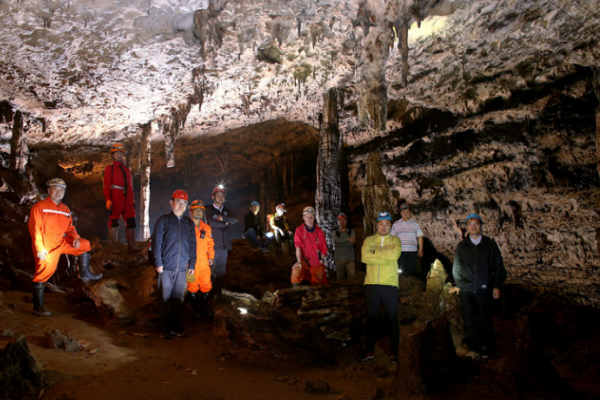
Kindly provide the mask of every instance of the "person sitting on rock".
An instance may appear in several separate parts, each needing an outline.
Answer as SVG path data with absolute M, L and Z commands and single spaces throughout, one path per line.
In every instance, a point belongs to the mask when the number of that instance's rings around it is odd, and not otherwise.
M 272 239 L 272 234 L 266 233 L 265 234 L 262 221 L 258 214 L 261 205 L 256 201 L 251 201 L 250 210 L 246 215 L 244 221 L 245 225 L 244 230 L 246 238 L 254 245 L 255 249 L 264 251 L 269 253 L 268 246 Z
M 158 276 L 160 334 L 162 339 L 170 339 L 174 336 L 184 337 L 183 326 L 183 301 L 187 283 L 187 275 L 194 276 L 196 264 L 196 236 L 194 223 L 185 214 L 188 202 L 188 194 L 182 190 L 175 190 L 170 201 L 172 212 L 161 217 L 157 221 L 154 228 L 152 239 L 154 266 Z
M 205 207 L 203 202 L 199 200 L 194 200 L 189 207 L 190 214 L 195 225 L 197 256 L 194 276 L 188 277 L 188 281 L 187 285 L 189 297 L 193 310 L 193 318 L 198 320 L 201 316 L 209 318 L 214 314 L 208 309 L 208 301 L 209 293 L 212 289 L 211 274 L 211 268 L 215 256 L 214 247 L 214 243 L 211 227 L 203 221 L 204 217 Z
M 327 253 L 327 246 L 325 236 L 322 230 L 315 224 L 316 212 L 314 208 L 309 206 L 304 208 L 302 214 L 304 223 L 296 229 L 294 239 L 296 250 L 296 262 L 293 266 L 291 280 L 292 286 L 297 286 L 304 281 L 310 282 L 311 285 L 315 285 L 328 284 L 328 280 L 324 265 L 324 260 Z
M 269 228 L 273 233 L 278 247 L 278 251 L 288 251 L 292 248 L 293 238 L 293 232 L 290 230 L 287 218 L 285 215 L 286 209 L 285 204 L 281 203 L 275 207 L 275 214 L 269 214 L 268 217 Z
M 463 318 L 466 343 L 469 350 L 467 356 L 477 359 L 493 356 L 497 350 L 494 334 L 492 314 L 493 299 L 499 299 L 501 294 L 500 287 L 506 279 L 507 275 L 499 248 L 494 240 L 482 234 L 482 220 L 478 214 L 472 213 L 467 216 L 466 221 L 468 236 L 458 244 L 455 254 L 452 273 L 458 289 L 456 291 L 460 298 L 460 305 Z
M 334 260 L 336 268 L 336 280 L 351 280 L 355 278 L 355 254 L 354 247 L 356 239 L 355 238 L 355 231 L 347 227 L 347 217 L 343 212 L 337 217 L 339 228 L 331 234 L 335 245 L 335 251 Z
M 395 364 L 397 359 L 399 342 L 398 306 L 399 290 L 398 267 L 398 259 L 401 254 L 401 242 L 399 238 L 390 234 L 392 223 L 392 218 L 389 212 L 385 211 L 379 213 L 377 217 L 377 233 L 366 238 L 361 249 L 362 260 L 366 265 L 365 287 L 366 301 L 366 345 L 365 352 L 356 359 L 360 361 L 366 361 L 374 357 L 376 338 L 376 328 L 382 304 L 390 325 L 390 338 L 389 359 Z
M 32 285 L 33 305 L 33 314 L 37 316 L 50 317 L 51 313 L 45 309 L 43 298 L 45 283 L 54 275 L 61 254 L 67 254 L 79 256 L 79 264 L 80 278 L 85 283 L 101 279 L 103 274 L 95 274 L 90 270 L 91 254 L 91 247 L 89 241 L 80 237 L 75 229 L 69 208 L 61 202 L 65 194 L 67 185 L 61 178 L 55 178 L 47 182 L 49 196 L 45 199 L 38 202 L 32 207 L 28 226 L 32 241 L 32 246 L 35 262 L 35 272 Z
M 106 207 L 111 213 L 109 220 L 109 242 L 112 246 L 117 244 L 117 232 L 121 216 L 127 225 L 125 230 L 128 247 L 129 252 L 137 252 L 143 249 L 137 248 L 135 242 L 136 217 L 132 175 L 130 171 L 124 163 L 125 157 L 125 148 L 121 143 L 117 143 L 111 146 L 111 156 L 113 160 L 112 164 L 106 167 L 103 174 L 103 192 L 105 199 Z

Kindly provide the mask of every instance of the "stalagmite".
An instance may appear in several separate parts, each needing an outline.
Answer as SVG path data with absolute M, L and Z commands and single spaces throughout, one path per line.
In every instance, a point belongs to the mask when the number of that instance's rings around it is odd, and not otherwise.
M 151 143 L 150 139 L 151 131 L 151 124 L 150 123 L 142 125 L 141 151 L 140 158 L 141 165 L 140 172 L 140 204 L 141 208 L 140 213 L 140 221 L 141 229 L 138 230 L 138 239 L 144 241 L 150 237 L 150 218 L 149 214 L 150 202 L 150 183 L 151 161 Z
M 10 143 L 11 147 L 10 162 L 10 168 L 18 171 L 22 173 L 25 172 L 25 168 L 27 164 L 28 155 L 27 138 L 27 134 L 24 130 L 23 125 L 23 118 L 21 112 L 17 111 L 14 115 L 13 120 L 13 126 L 12 135 Z
M 377 213 L 383 211 L 387 211 L 394 215 L 390 200 L 390 189 L 382 170 L 381 157 L 379 151 L 375 151 L 368 154 L 366 170 L 366 183 L 362 190 L 362 203 L 365 209 L 364 230 L 365 237 L 371 235 L 375 232 L 374 227 L 374 223 Z
M 321 138 L 319 146 L 319 153 L 317 163 L 317 180 L 316 207 L 318 223 L 326 235 L 328 242 L 328 254 L 326 260 L 326 268 L 334 270 L 333 253 L 334 246 L 331 234 L 337 227 L 337 217 L 341 210 L 342 199 L 340 171 L 340 153 L 342 149 L 342 138 L 339 129 L 339 122 L 337 102 L 338 96 L 336 88 L 331 88 L 323 97 L 324 108 L 323 115 L 323 123 L 321 129 Z
M 597 160 L 596 164 L 599 175 L 600 173 L 600 106 L 597 106 L 596 111 L 596 148 Z M 600 68 L 594 68 L 594 82 L 593 84 L 596 95 L 596 97 L 600 102 Z

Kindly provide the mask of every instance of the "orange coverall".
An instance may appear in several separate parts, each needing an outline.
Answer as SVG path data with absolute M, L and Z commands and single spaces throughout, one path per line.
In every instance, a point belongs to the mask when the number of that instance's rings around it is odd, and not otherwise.
M 200 290 L 203 293 L 208 293 L 212 289 L 211 274 L 211 269 L 208 260 L 215 258 L 214 243 L 211 227 L 202 221 L 200 221 L 200 227 L 195 227 L 197 248 L 196 251 L 197 257 L 195 267 L 195 281 L 187 283 L 188 291 L 192 293 L 196 293 Z M 204 232 L 204 236 L 202 239 L 202 232 Z
M 32 247 L 36 265 L 36 269 L 33 282 L 46 282 L 51 278 L 55 271 L 61 254 L 80 255 L 91 250 L 90 241 L 81 239 L 72 223 L 72 219 L 69 208 L 65 205 L 61 203 L 56 205 L 49 197 L 36 203 L 32 208 L 28 225 L 30 234 L 32 238 Z M 39 260 L 36 254 L 44 249 L 48 252 L 45 260 Z M 72 245 L 75 239 L 80 239 L 80 246 L 76 249 Z
M 106 201 L 112 201 L 112 207 L 109 222 L 109 227 L 118 227 L 121 214 L 128 228 L 135 228 L 136 224 L 135 217 L 134 196 L 132 184 L 132 176 L 130 170 L 121 162 L 113 160 L 113 164 L 106 167 L 103 176 L 103 193 Z

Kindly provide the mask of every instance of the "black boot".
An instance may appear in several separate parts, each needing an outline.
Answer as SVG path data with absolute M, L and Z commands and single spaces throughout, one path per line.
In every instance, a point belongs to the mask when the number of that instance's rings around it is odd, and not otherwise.
M 171 326 L 170 322 L 171 318 L 171 310 L 169 301 L 160 301 L 158 304 L 158 312 L 159 322 L 160 338 L 167 340 L 172 339 L 171 330 Z
M 183 303 L 182 299 L 170 298 L 171 318 L 171 329 L 170 331 L 171 335 L 178 337 L 187 337 L 183 330 Z
M 95 274 L 90 270 L 91 256 L 90 252 L 85 252 L 79 256 L 79 267 L 81 280 L 85 283 L 101 279 L 103 277 L 103 273 Z
M 188 297 L 193 310 L 193 319 L 200 319 L 202 315 L 201 310 L 201 299 L 199 299 L 197 293 L 188 292 Z
M 207 293 L 202 293 L 200 299 L 200 315 L 206 318 L 212 318 L 214 315 L 210 308 L 208 304 L 209 294 L 209 292 L 205 292 Z
M 32 285 L 33 309 L 33 314 L 37 316 L 44 317 L 50 317 L 51 313 L 47 310 L 45 308 L 43 304 L 43 296 L 45 284 L 44 282 L 33 282 Z

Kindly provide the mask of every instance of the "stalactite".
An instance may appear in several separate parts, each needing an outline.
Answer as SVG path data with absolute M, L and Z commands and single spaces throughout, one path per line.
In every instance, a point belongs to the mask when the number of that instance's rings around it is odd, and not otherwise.
M 340 170 L 340 154 L 342 147 L 341 135 L 339 129 L 338 104 L 337 88 L 331 88 L 323 97 L 324 108 L 323 113 L 323 122 L 317 162 L 317 180 L 316 207 L 318 223 L 326 235 L 328 244 L 328 254 L 326 260 L 326 269 L 335 270 L 335 265 L 333 261 L 334 244 L 332 238 L 332 233 L 337 227 L 337 217 L 341 210 L 342 200 Z
M 394 215 L 390 200 L 390 189 L 382 170 L 381 157 L 379 151 L 375 151 L 368 154 L 366 169 L 366 181 L 362 189 L 362 203 L 365 209 L 364 224 L 364 237 L 375 234 L 375 223 L 376 215 L 382 211 L 387 211 Z
M 402 61 L 402 78 L 404 87 L 407 87 L 408 83 L 409 68 L 408 57 L 409 48 L 408 45 L 408 22 L 405 20 L 401 27 L 401 34 L 399 38 L 400 42 L 401 53 Z
M 24 174 L 28 158 L 27 135 L 23 125 L 23 118 L 20 111 L 16 111 L 13 118 L 13 123 L 12 136 L 10 142 L 11 147 L 10 160 L 10 168 Z
M 150 227 L 150 216 L 149 212 L 150 208 L 150 184 L 151 162 L 151 143 L 150 139 L 151 133 L 151 124 L 148 123 L 141 126 L 142 130 L 140 150 L 140 223 L 141 229 L 138 230 L 138 240 L 143 241 L 147 240 L 151 236 Z

